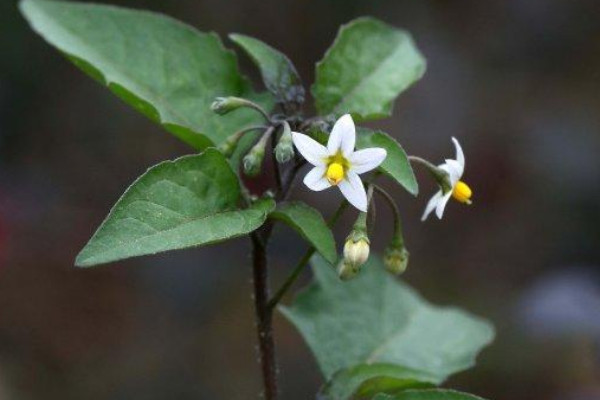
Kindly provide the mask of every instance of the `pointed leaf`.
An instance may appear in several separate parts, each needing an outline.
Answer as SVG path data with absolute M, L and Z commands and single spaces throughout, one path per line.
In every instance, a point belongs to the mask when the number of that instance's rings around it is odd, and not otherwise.
M 345 113 L 350 113 L 358 120 L 376 119 L 391 115 L 393 103 L 397 96 L 422 77 L 426 65 L 425 60 L 416 47 L 410 35 L 406 32 L 392 27 L 373 18 L 360 18 L 341 27 L 336 40 L 316 67 L 316 81 L 311 90 L 316 102 L 317 111 L 321 114 L 332 114 L 339 116 Z
M 131 257 L 208 244 L 247 234 L 261 226 L 275 203 L 269 199 L 260 200 L 247 209 L 237 209 L 240 193 L 238 179 L 221 153 L 211 147 L 202 154 L 182 157 L 174 161 L 163 162 L 151 168 L 131 185 L 115 205 L 105 220 L 76 259 L 76 265 L 84 267 L 110 262 Z
M 301 202 L 289 202 L 280 204 L 270 215 L 269 217 L 282 221 L 297 231 L 328 261 L 333 264 L 337 259 L 337 253 L 335 241 L 333 234 L 327 225 L 322 216 L 317 210 Z
M 380 170 L 403 186 L 408 192 L 416 196 L 418 193 L 418 185 L 414 173 L 407 156 L 401 145 L 393 138 L 384 132 L 371 130 L 359 127 L 357 137 L 357 148 L 379 147 L 384 148 L 387 152 L 387 156 L 383 163 L 379 167 Z
M 296 69 L 287 56 L 261 41 L 251 37 L 239 34 L 230 34 L 229 38 L 245 50 L 250 57 L 259 68 L 265 85 L 270 92 L 274 94 L 279 103 L 292 104 L 297 109 L 304 101 L 305 91 Z
M 240 110 L 224 116 L 215 115 L 209 107 L 216 96 L 239 96 L 261 101 L 267 100 L 263 95 L 260 99 L 251 89 L 248 81 L 240 74 L 234 54 L 224 48 L 219 38 L 214 33 L 204 33 L 169 17 L 155 13 L 102 5 L 40 0 L 25 0 L 20 3 L 21 11 L 35 31 L 64 54 L 80 68 L 113 91 L 116 95 L 154 121 L 160 123 L 170 132 L 196 149 L 203 149 L 212 143 L 219 144 L 229 135 L 246 125 L 255 124 L 261 118 L 249 110 Z
M 299 295 L 291 306 L 282 308 L 282 312 L 299 330 L 315 355 L 322 372 L 327 380 L 333 379 L 336 372 L 362 364 L 389 364 L 421 372 L 438 381 L 442 381 L 452 374 L 471 367 L 479 351 L 491 341 L 495 332 L 488 322 L 455 308 L 442 308 L 431 305 L 421 298 L 415 291 L 386 272 L 378 259 L 372 256 L 357 278 L 348 282 L 341 281 L 328 263 L 319 258 L 313 258 L 315 282 Z
M 374 397 L 373 400 L 484 400 L 483 398 L 473 395 L 452 390 L 436 389 L 427 389 L 425 390 L 407 390 L 394 395 L 380 394 Z

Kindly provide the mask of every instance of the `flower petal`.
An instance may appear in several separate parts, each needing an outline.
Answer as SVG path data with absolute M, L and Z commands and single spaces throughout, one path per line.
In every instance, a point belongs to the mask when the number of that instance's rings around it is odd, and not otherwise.
M 344 196 L 352 205 L 358 209 L 363 212 L 367 212 L 367 207 L 368 205 L 366 192 L 363 184 L 359 176 L 354 172 L 348 171 L 346 178 L 337 185 Z
M 331 185 L 325 176 L 326 171 L 325 167 L 318 166 L 311 169 L 305 176 L 303 181 L 306 186 L 310 189 L 314 191 L 321 191 L 330 187 Z
M 356 137 L 355 130 L 355 126 L 352 118 L 350 114 L 345 114 L 337 120 L 330 134 L 327 147 L 329 154 L 332 155 L 336 153 L 340 150 L 344 156 L 348 157 L 354 151 Z
M 455 160 L 447 159 L 445 164 L 438 166 L 445 171 L 450 175 L 450 181 L 452 188 L 459 181 L 463 173 L 463 169 L 461 165 Z
M 296 147 L 303 157 L 310 163 L 316 166 L 325 166 L 325 160 L 328 156 L 327 148 L 308 136 L 304 134 L 296 132 L 292 132 L 292 136 L 293 142 Z
M 376 168 L 384 161 L 387 155 L 387 151 L 382 148 L 369 148 L 361 150 L 352 153 L 348 158 L 350 165 L 350 170 L 356 172 L 354 173 L 361 174 L 367 172 Z
M 439 219 L 441 219 L 443 215 L 446 206 L 453 192 L 449 192 L 441 198 L 438 202 L 436 208 L 436 214 Z
M 421 221 L 425 221 L 431 212 L 436 208 L 438 203 L 442 199 L 443 195 L 442 191 L 440 190 L 432 196 L 428 203 L 422 216 Z
M 454 137 L 452 137 L 452 140 L 455 146 L 456 150 L 456 160 L 461 166 L 462 167 L 461 174 L 462 176 L 462 171 L 464 171 L 465 161 L 465 159 L 463 151 L 461 146 L 457 139 Z

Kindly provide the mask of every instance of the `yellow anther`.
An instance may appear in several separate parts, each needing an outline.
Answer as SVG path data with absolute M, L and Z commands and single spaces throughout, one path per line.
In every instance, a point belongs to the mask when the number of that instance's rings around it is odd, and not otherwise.
M 344 177 L 345 173 L 343 166 L 340 163 L 334 162 L 328 166 L 326 173 L 326 176 L 330 184 L 335 185 L 336 185 L 340 182 L 341 182 Z
M 467 204 L 472 204 L 470 199 L 472 195 L 472 191 L 468 185 L 462 181 L 458 181 L 454 187 L 452 192 L 452 196 L 459 202 Z

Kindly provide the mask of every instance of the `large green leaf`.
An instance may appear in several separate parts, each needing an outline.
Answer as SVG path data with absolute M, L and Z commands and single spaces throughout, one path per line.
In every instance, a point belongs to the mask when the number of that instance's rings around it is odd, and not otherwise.
M 247 234 L 261 226 L 274 206 L 272 199 L 261 199 L 248 209 L 237 209 L 240 193 L 238 179 L 221 153 L 209 147 L 203 154 L 182 157 L 174 161 L 163 162 L 151 168 L 131 185 L 115 205 L 105 220 L 76 259 L 76 265 L 84 267 L 110 262 L 125 258 L 208 244 Z
M 282 312 L 299 330 L 313 352 L 327 381 L 335 378 L 337 372 L 365 364 L 388 364 L 381 377 L 403 374 L 408 369 L 417 371 L 431 382 L 441 382 L 452 374 L 472 366 L 479 351 L 493 339 L 494 333 L 493 327 L 487 322 L 456 308 L 442 308 L 429 304 L 412 289 L 386 272 L 377 257 L 372 257 L 357 278 L 348 282 L 341 281 L 328 263 L 318 258 L 313 259 L 315 282 L 299 295 L 291 306 L 282 308 Z M 368 377 L 369 381 L 376 377 L 372 373 Z M 394 366 L 398 367 L 397 371 L 389 372 Z
M 418 195 L 418 184 L 407 156 L 400 144 L 393 138 L 384 132 L 378 131 L 373 131 L 363 128 L 358 128 L 357 137 L 357 148 L 381 147 L 387 150 L 387 156 L 383 163 L 379 167 L 380 170 L 403 186 L 408 192 L 414 195 Z
M 395 395 L 381 394 L 374 397 L 373 400 L 484 400 L 483 398 L 473 395 L 452 390 L 436 389 L 428 389 L 424 390 L 409 390 L 401 392 Z
M 230 34 L 230 39 L 244 49 L 250 57 L 259 68 L 265 85 L 276 97 L 280 103 L 293 105 L 296 109 L 303 103 L 305 95 L 305 91 L 300 78 L 294 66 L 287 56 L 261 41 L 251 37 L 239 34 Z
M 35 31 L 51 44 L 65 54 L 80 68 L 106 86 L 122 99 L 181 139 L 197 149 L 202 149 L 212 143 L 219 144 L 229 135 L 243 126 L 255 123 L 261 119 L 250 110 L 240 110 L 224 116 L 215 115 L 210 109 L 211 102 L 218 96 L 239 96 L 261 101 L 251 89 L 249 83 L 239 72 L 235 55 L 224 48 L 219 38 L 213 33 L 203 33 L 170 17 L 150 12 L 125 9 L 112 6 L 40 0 L 23 0 L 20 4 L 21 10 Z
M 322 216 L 318 211 L 302 202 L 289 202 L 280 204 L 270 215 L 270 217 L 282 221 L 300 233 L 326 260 L 333 264 L 337 259 L 337 253 L 335 241 L 333 234 L 327 225 Z
M 341 27 L 336 40 L 316 67 L 316 80 L 312 90 L 319 114 L 333 114 L 337 116 L 350 112 L 358 120 L 382 118 L 391 114 L 394 99 L 422 76 L 426 65 L 425 60 L 418 50 L 409 34 L 372 18 L 360 18 Z

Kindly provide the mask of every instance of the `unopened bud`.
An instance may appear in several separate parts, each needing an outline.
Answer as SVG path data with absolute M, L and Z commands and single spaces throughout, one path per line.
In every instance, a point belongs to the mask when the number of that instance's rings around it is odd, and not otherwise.
M 278 162 L 282 164 L 291 160 L 294 156 L 294 151 L 291 132 L 291 129 L 288 123 L 284 121 L 283 124 L 283 130 L 279 140 L 275 148 L 275 155 Z
M 211 110 L 219 115 L 223 115 L 228 113 L 238 108 L 248 106 L 249 101 L 241 98 L 235 97 L 217 97 L 211 105 Z
M 241 131 L 233 134 L 228 137 L 222 144 L 218 146 L 218 150 L 222 152 L 225 157 L 231 157 L 235 150 L 240 139 L 245 132 Z
M 247 176 L 251 177 L 255 177 L 260 173 L 265 153 L 265 148 L 267 140 L 270 135 L 266 132 L 259 140 L 250 150 L 243 158 L 243 164 L 244 172 Z
M 337 271 L 338 275 L 340 279 L 346 281 L 356 277 L 360 269 L 360 265 L 359 267 L 357 267 L 348 263 L 343 260 L 338 264 Z
M 390 245 L 384 252 L 384 264 L 387 270 L 392 273 L 398 275 L 404 273 L 407 268 L 409 259 L 409 253 L 407 249 L 402 245 L 401 246 L 395 245 Z
M 357 268 L 359 268 L 368 260 L 370 249 L 370 243 L 365 233 L 359 232 L 352 232 L 347 239 L 344 246 L 344 262 Z
M 264 154 L 264 152 L 260 153 L 261 152 L 254 152 L 250 151 L 243 159 L 243 163 L 244 173 L 248 176 L 253 177 L 257 176 L 260 172 Z

